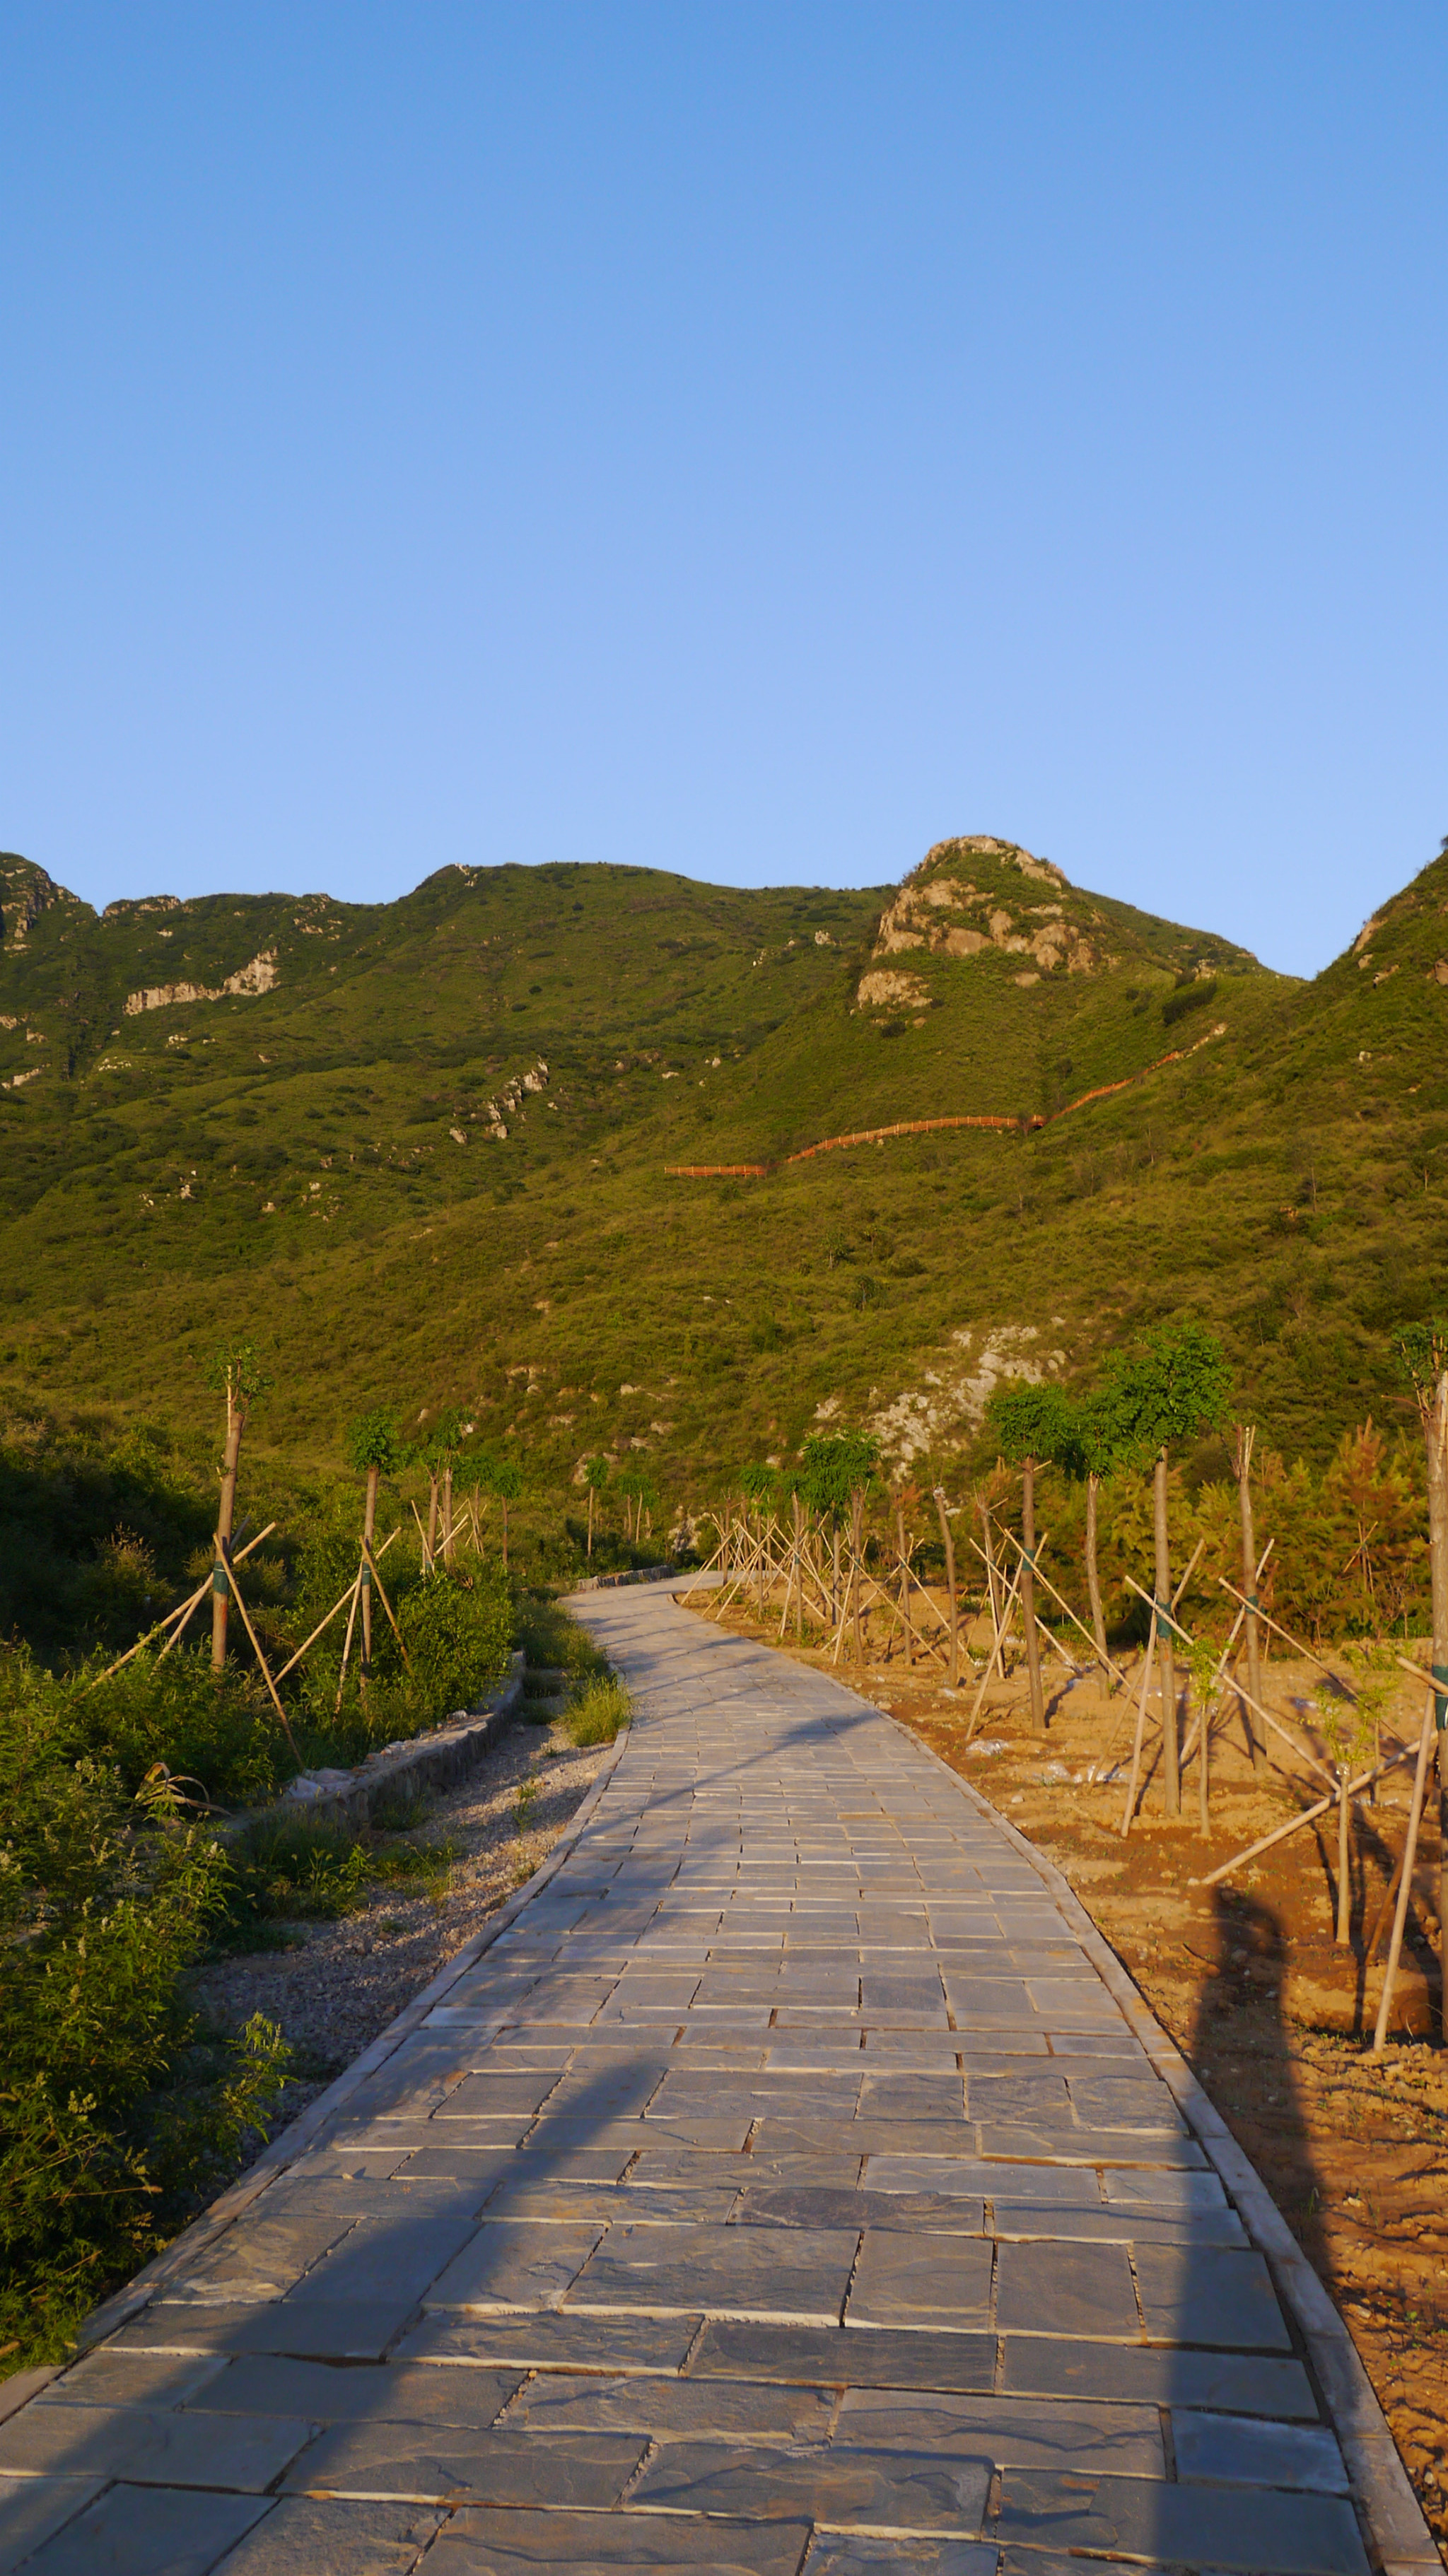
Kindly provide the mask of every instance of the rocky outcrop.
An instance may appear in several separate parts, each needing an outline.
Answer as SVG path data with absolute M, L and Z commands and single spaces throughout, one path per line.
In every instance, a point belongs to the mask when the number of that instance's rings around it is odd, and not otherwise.
M 228 997 L 261 995 L 275 988 L 278 980 L 275 949 L 269 949 L 262 952 L 215 988 L 184 982 L 140 989 L 125 996 L 124 1011 L 127 1016 L 136 1016 L 148 1011 L 173 1006 L 216 1001 Z
M 934 846 L 881 918 L 873 952 L 876 959 L 914 950 L 967 960 L 991 951 L 1031 961 L 1029 972 L 1014 979 L 1025 983 L 1053 973 L 1090 974 L 1110 963 L 1099 936 L 1099 916 L 1072 918 L 1067 906 L 1072 893 L 1064 874 L 1050 862 L 987 836 L 971 836 Z M 919 981 L 870 971 L 861 979 L 856 997 L 862 1007 L 902 999 L 890 987 L 902 980 L 913 981 L 912 1000 L 926 998 Z M 1029 899 L 1039 888 L 1055 899 Z M 1017 897 L 1011 879 L 1025 879 Z M 972 859 L 986 863 L 966 872 Z M 1078 896 L 1075 911 L 1086 910 Z

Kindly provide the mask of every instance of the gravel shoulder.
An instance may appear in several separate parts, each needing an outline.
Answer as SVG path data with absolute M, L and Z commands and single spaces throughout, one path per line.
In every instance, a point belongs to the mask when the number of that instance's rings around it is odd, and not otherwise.
M 424 1844 L 447 1841 L 457 1853 L 445 1886 L 435 1896 L 395 1883 L 371 1888 L 364 1910 L 339 1920 L 275 1926 L 297 1946 L 229 1957 L 206 1966 L 192 1985 L 192 2001 L 205 2022 L 235 2031 L 257 2012 L 279 2025 L 295 2053 L 297 2073 L 286 2089 L 279 2115 L 283 2123 L 296 2117 L 377 2035 L 543 1861 L 569 1823 L 612 1749 L 606 1744 L 575 1748 L 558 1721 L 542 1726 L 515 1722 L 468 1780 L 431 1800 L 424 1819 L 404 1839 Z

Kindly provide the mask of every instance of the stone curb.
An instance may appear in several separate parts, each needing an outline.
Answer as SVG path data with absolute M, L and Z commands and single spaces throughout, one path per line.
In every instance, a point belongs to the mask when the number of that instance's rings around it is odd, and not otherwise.
M 229 1816 L 215 1828 L 218 1841 L 233 1842 L 264 1824 L 301 1819 L 329 1827 L 368 1824 L 381 1801 L 400 1787 L 449 1788 L 465 1777 L 495 1742 L 524 1701 L 525 1652 L 521 1648 L 512 1654 L 509 1680 L 478 1709 L 455 1713 L 459 1722 L 449 1722 L 356 1766 L 346 1779 L 311 1799 L 292 1796 L 285 1791 L 262 1807 Z
M 1258 2174 L 1062 1872 L 984 1796 L 899 1720 L 873 1702 L 857 1700 L 893 1725 L 937 1765 L 1042 1877 L 1217 2172 L 1300 2329 L 1342 2448 L 1371 2559 L 1388 2576 L 1430 2569 L 1440 2576 L 1444 2565 L 1350 2332 Z
M 255 2202 L 278 2175 L 293 2166 L 366 2081 L 416 2031 L 448 1993 L 522 1913 L 533 1897 L 548 1883 L 575 1848 L 624 1749 L 630 1729 L 625 1724 L 567 1830 L 520 1891 L 508 1899 L 332 2084 L 271 2142 L 247 2172 L 126 2285 L 84 2322 L 75 2341 L 78 2356 L 120 2329 Z
M 649 1583 L 676 1578 L 679 1570 L 670 1560 L 647 1567 L 620 1571 L 582 1578 L 572 1584 L 569 1597 L 602 1590 Z

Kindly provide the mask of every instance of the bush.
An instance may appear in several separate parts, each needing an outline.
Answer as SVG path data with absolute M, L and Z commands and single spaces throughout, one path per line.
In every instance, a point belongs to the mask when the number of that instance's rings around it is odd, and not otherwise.
M 578 1747 L 612 1743 L 631 1716 L 631 1700 L 622 1685 L 613 1678 L 591 1680 L 565 1716 L 563 1722 L 571 1741 Z
M 411 1697 L 415 1706 L 432 1718 L 471 1704 L 485 1686 L 505 1672 L 511 1647 L 513 1606 L 505 1581 L 493 1569 L 481 1569 L 468 1575 L 442 1570 L 404 1596 L 396 1603 L 398 1622 L 411 1666 Z
M 186 1823 L 177 1793 L 164 1778 L 148 1779 L 130 1799 L 117 1773 L 88 1755 L 75 1760 L 62 1702 L 31 1669 L 36 1687 L 23 1691 L 11 1656 L 10 1702 L 0 1734 L 0 1802 L 7 1838 L 0 1855 L 0 2207 L 0 2338 L 11 2366 L 60 2355 L 77 2319 L 114 2283 L 151 2255 L 229 2167 L 246 2132 L 264 2123 L 284 2081 L 285 2051 L 278 2032 L 258 2019 L 234 2043 L 201 2041 L 182 2000 L 181 1977 L 205 1947 L 210 1925 L 224 1906 L 229 1862 L 201 1828 Z

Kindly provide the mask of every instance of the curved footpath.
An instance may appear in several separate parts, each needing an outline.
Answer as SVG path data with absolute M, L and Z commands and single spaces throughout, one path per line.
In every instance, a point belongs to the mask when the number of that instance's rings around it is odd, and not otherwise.
M 1348 2339 L 1255 2178 L 1060 1878 L 926 1750 L 831 1679 L 701 1624 L 662 1588 L 593 1595 L 575 1605 L 635 1689 L 638 1719 L 551 1866 L 222 2202 L 99 2319 L 92 2348 L 0 2425 L 0 2568 L 68 2576 L 508 2576 L 527 2570 L 709 2570 L 808 2576 L 1052 2576 L 1069 2555 L 1278 2576 L 1440 2565 Z

